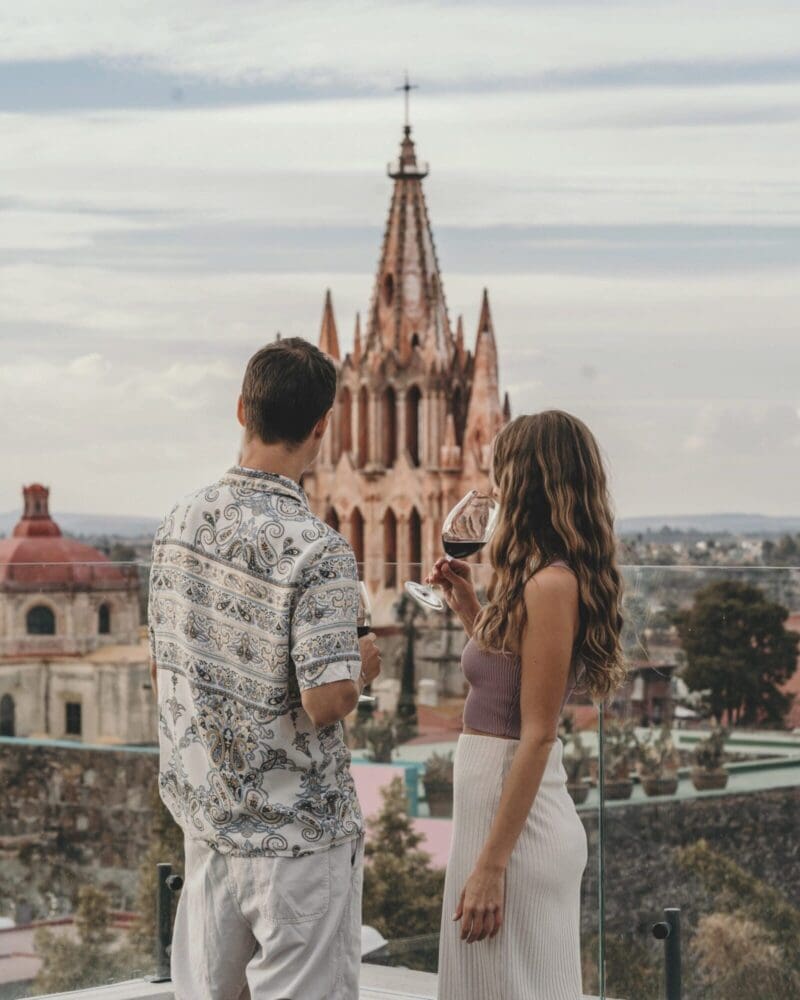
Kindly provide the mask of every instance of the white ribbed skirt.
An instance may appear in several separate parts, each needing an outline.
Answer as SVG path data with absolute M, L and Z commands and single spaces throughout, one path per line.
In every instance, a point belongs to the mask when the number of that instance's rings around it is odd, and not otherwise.
M 460 924 L 451 920 L 463 888 L 484 845 L 498 807 L 502 787 L 519 742 L 486 736 L 460 735 L 455 756 L 453 839 L 446 875 L 439 955 L 439 1000 L 579 1000 L 581 995 L 580 916 L 580 885 L 587 858 L 586 834 L 567 790 L 560 740 L 553 746 L 539 790 L 509 862 L 506 877 L 504 924 L 495 939 L 466 944 L 460 940 Z

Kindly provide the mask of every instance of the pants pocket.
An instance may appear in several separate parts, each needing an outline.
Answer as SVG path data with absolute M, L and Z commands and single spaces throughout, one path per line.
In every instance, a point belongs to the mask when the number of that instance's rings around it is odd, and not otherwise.
M 305 922 L 320 918 L 327 912 L 330 904 L 330 850 L 324 850 L 304 857 L 264 859 L 269 866 L 268 878 L 263 888 L 263 911 L 268 920 L 276 924 Z

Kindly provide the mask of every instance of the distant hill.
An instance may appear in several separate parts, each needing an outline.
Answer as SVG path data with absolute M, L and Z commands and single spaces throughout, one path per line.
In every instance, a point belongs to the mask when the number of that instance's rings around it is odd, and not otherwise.
M 160 521 L 155 518 L 113 515 L 73 514 L 59 512 L 55 519 L 64 533 L 80 536 L 106 536 L 122 538 L 132 538 L 153 537 Z M 18 510 L 0 514 L 0 534 L 9 535 L 20 518 L 20 512 Z
M 665 527 L 673 531 L 686 532 L 694 531 L 705 534 L 730 533 L 735 535 L 754 534 L 769 536 L 800 533 L 800 517 L 778 517 L 756 514 L 731 513 L 692 515 L 669 515 L 621 518 L 616 523 L 618 535 L 656 533 Z M 159 523 L 157 518 L 112 515 L 59 513 L 56 520 L 65 533 L 83 536 L 108 536 L 122 538 L 152 538 Z M 0 534 L 8 536 L 19 519 L 19 510 L 0 514 Z
M 740 513 L 719 513 L 696 515 L 671 515 L 622 518 L 617 521 L 616 528 L 619 535 L 655 533 L 666 527 L 674 531 L 697 532 L 710 534 L 725 533 L 736 535 L 773 535 L 794 534 L 800 532 L 800 517 L 785 517 Z

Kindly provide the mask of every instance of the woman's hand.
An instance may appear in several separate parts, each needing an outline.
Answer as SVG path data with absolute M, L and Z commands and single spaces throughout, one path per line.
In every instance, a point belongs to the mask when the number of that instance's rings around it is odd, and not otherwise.
M 503 868 L 484 865 L 479 862 L 470 876 L 463 890 L 453 920 L 457 921 L 461 920 L 461 939 L 469 943 L 495 937 L 503 924 L 505 879 L 505 872 Z
M 426 579 L 427 584 L 440 586 L 445 599 L 450 608 L 458 615 L 468 632 L 470 632 L 475 618 L 480 610 L 480 606 L 475 589 L 470 565 L 466 561 L 441 557 L 435 564 L 431 572 Z

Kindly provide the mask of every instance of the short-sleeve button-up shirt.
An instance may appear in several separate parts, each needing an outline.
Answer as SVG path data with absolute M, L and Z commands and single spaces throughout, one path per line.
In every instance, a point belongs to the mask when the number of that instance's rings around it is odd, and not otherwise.
M 214 484 L 179 502 L 163 520 L 154 541 L 149 600 L 149 628 L 152 653 L 158 674 L 161 797 L 189 838 L 198 839 L 225 854 L 299 856 L 357 838 L 363 826 L 341 722 L 317 729 L 302 707 L 300 691 L 331 682 L 358 678 L 361 666 L 356 626 L 358 602 L 357 568 L 353 551 L 343 537 L 310 512 L 303 489 L 290 479 L 236 466 Z

